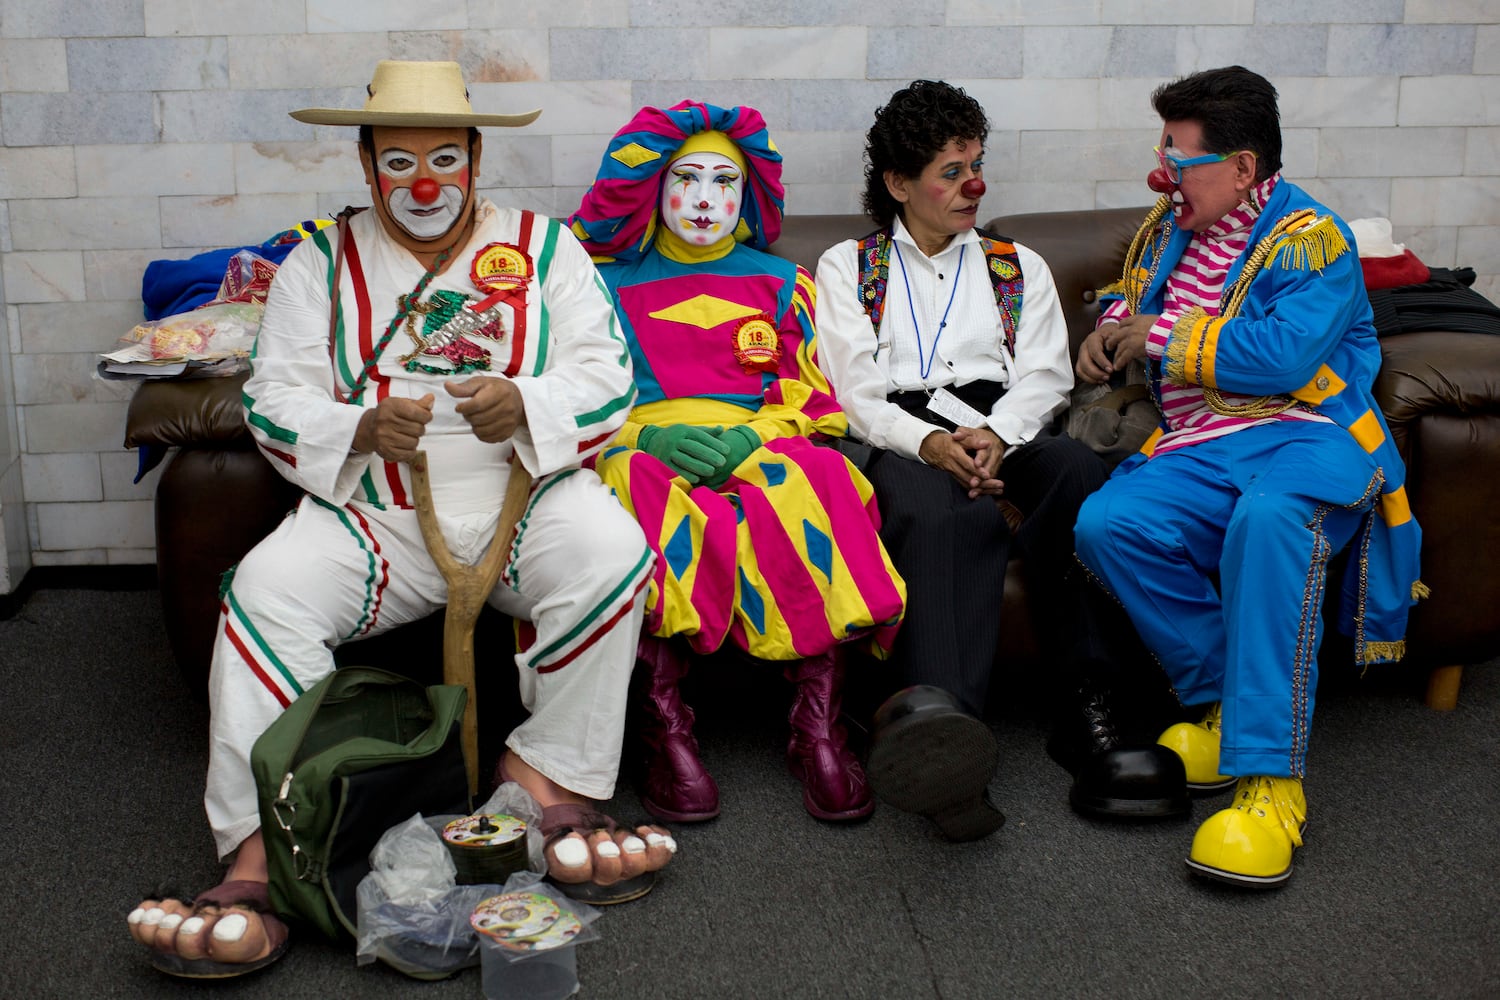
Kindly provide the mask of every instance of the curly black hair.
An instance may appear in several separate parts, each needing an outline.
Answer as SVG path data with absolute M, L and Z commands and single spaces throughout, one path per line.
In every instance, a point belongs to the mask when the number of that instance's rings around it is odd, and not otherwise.
M 900 205 L 888 191 L 884 175 L 888 170 L 907 178 L 917 178 L 950 140 L 984 143 L 990 130 L 989 122 L 981 105 L 961 89 L 941 81 L 917 80 L 892 96 L 885 106 L 876 111 L 874 123 L 867 133 L 865 152 L 865 188 L 862 198 L 862 208 L 881 229 L 889 227 L 900 212 Z
M 1162 85 L 1152 95 L 1153 106 L 1163 121 L 1194 121 L 1201 126 L 1203 144 L 1209 153 L 1228 153 L 1249 150 L 1257 155 L 1257 183 L 1265 180 L 1281 169 L 1282 142 L 1276 89 L 1266 78 L 1241 66 L 1235 65 L 1196 73 Z

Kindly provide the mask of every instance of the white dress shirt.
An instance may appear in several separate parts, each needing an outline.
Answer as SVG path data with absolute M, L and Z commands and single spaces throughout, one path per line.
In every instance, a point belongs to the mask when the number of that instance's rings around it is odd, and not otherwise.
M 846 240 L 823 253 L 816 272 L 818 357 L 857 438 L 873 446 L 917 460 L 923 439 L 944 427 L 913 416 L 886 398 L 895 391 L 929 391 L 985 379 L 1007 387 L 984 421 L 1010 448 L 1029 442 L 1065 406 L 1074 382 L 1068 335 L 1050 270 L 1038 254 L 1019 244 L 1015 245 L 1025 282 L 1014 357 L 1006 349 L 1001 321 L 979 236 L 973 229 L 957 236 L 940 252 L 930 258 L 919 249 L 899 218 L 895 222 L 882 320 L 877 337 L 858 297 L 859 265 L 858 240 Z

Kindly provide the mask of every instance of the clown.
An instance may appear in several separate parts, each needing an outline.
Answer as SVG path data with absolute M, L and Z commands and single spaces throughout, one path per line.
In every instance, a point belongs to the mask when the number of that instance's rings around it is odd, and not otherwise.
M 1235 788 L 1233 804 L 1206 818 L 1193 838 L 1186 865 L 1191 874 L 1257 890 L 1287 883 L 1307 819 L 1303 780 L 1317 684 L 1322 611 L 1332 557 L 1348 546 L 1340 622 L 1364 665 L 1400 659 L 1409 607 L 1427 591 L 1418 578 L 1420 532 L 1405 494 L 1403 462 L 1371 392 L 1382 357 L 1351 233 L 1342 220 L 1282 176 L 1280 127 L 1275 86 L 1254 72 L 1235 65 L 1194 74 L 1161 86 L 1151 98 L 1163 124 L 1149 187 L 1162 195 L 1131 243 L 1119 289 L 1079 351 L 1076 374 L 1098 384 L 1135 359 L 1146 358 L 1163 425 L 1082 508 L 1075 529 L 1078 557 L 1124 605 L 1185 706 L 1196 707 L 1203 719 L 1170 727 L 1158 741 L 1181 755 L 1190 787 L 1206 793 Z
M 146 899 L 129 916 L 129 927 L 158 969 L 177 976 L 211 978 L 245 974 L 282 956 L 289 929 L 270 909 L 267 859 L 250 748 L 285 706 L 334 670 L 334 646 L 429 616 L 446 603 L 447 586 L 424 542 L 413 501 L 412 459 L 419 448 L 427 455 L 433 503 L 453 557 L 473 564 L 494 535 L 513 462 L 522 463 L 535 482 L 491 605 L 526 625 L 515 663 L 527 719 L 508 736 L 495 779 L 519 783 L 539 804 L 549 876 L 565 893 L 597 903 L 624 902 L 647 892 L 676 847 L 662 827 L 620 828 L 591 804 L 613 796 L 644 595 L 653 558 L 637 525 L 582 463 L 617 431 L 634 396 L 628 356 L 593 265 L 560 223 L 527 211 L 499 208 L 475 193 L 482 149 L 478 126 L 524 126 L 537 116 L 474 114 L 457 63 L 387 62 L 378 64 L 364 109 L 304 109 L 293 117 L 314 124 L 360 126 L 359 153 L 374 206 L 304 240 L 282 264 L 270 291 L 244 395 L 247 425 L 266 460 L 305 493 L 297 509 L 243 559 L 226 582 L 210 677 L 211 733 L 205 808 L 226 872 L 223 883 L 191 900 Z
M 692 652 L 709 653 L 728 643 L 757 659 L 789 663 L 785 673 L 796 685 L 786 760 L 803 784 L 804 807 L 816 818 L 839 822 L 869 815 L 874 802 L 838 719 L 844 672 L 840 644 L 869 637 L 888 647 L 904 609 L 904 586 L 878 539 L 878 518 L 869 484 L 836 450 L 813 444 L 813 437 L 843 436 L 848 425 L 816 363 L 811 278 L 802 268 L 763 252 L 781 230 L 781 161 L 756 110 L 684 102 L 670 109 L 644 108 L 611 141 L 598 177 L 569 223 L 599 264 L 627 336 L 638 389 L 637 406 L 595 467 L 640 522 L 657 555 L 640 658 L 648 764 L 643 803 L 656 816 L 685 823 L 718 815 L 718 788 L 699 760 L 692 713 L 678 690 Z

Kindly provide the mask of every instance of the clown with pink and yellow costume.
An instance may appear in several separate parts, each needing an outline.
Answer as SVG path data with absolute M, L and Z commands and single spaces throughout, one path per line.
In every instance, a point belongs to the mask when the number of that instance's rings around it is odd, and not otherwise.
M 881 544 L 872 487 L 835 449 L 814 444 L 814 438 L 844 436 L 848 424 L 816 362 L 812 279 L 802 267 L 764 252 L 781 231 L 781 160 L 757 111 L 684 102 L 670 109 L 644 108 L 611 141 L 597 178 L 569 223 L 594 258 L 612 295 L 631 351 L 638 397 L 626 424 L 596 461 L 596 471 L 640 522 L 658 558 L 647 601 L 646 637 L 640 646 L 650 758 L 644 802 L 653 813 L 683 822 L 710 818 L 718 813 L 718 789 L 698 759 L 691 714 L 678 693 L 688 650 L 711 653 L 728 640 L 757 659 L 796 662 L 786 673 L 797 684 L 787 762 L 804 782 L 804 805 L 816 817 L 838 821 L 868 815 L 874 803 L 836 720 L 843 676 L 839 644 L 869 636 L 881 648 L 890 646 L 904 608 L 904 586 Z

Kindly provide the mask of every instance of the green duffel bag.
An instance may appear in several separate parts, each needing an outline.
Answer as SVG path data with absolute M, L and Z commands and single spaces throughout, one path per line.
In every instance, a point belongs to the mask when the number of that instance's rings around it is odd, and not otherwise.
M 428 816 L 469 812 L 468 784 L 461 742 L 461 724 L 467 692 L 459 685 L 426 685 L 377 668 L 342 667 L 294 701 L 255 742 L 251 756 L 269 870 L 269 895 L 272 908 L 286 919 L 317 929 L 334 940 L 351 940 L 357 932 L 356 886 L 370 870 L 369 853 L 386 830 L 418 813 Z

